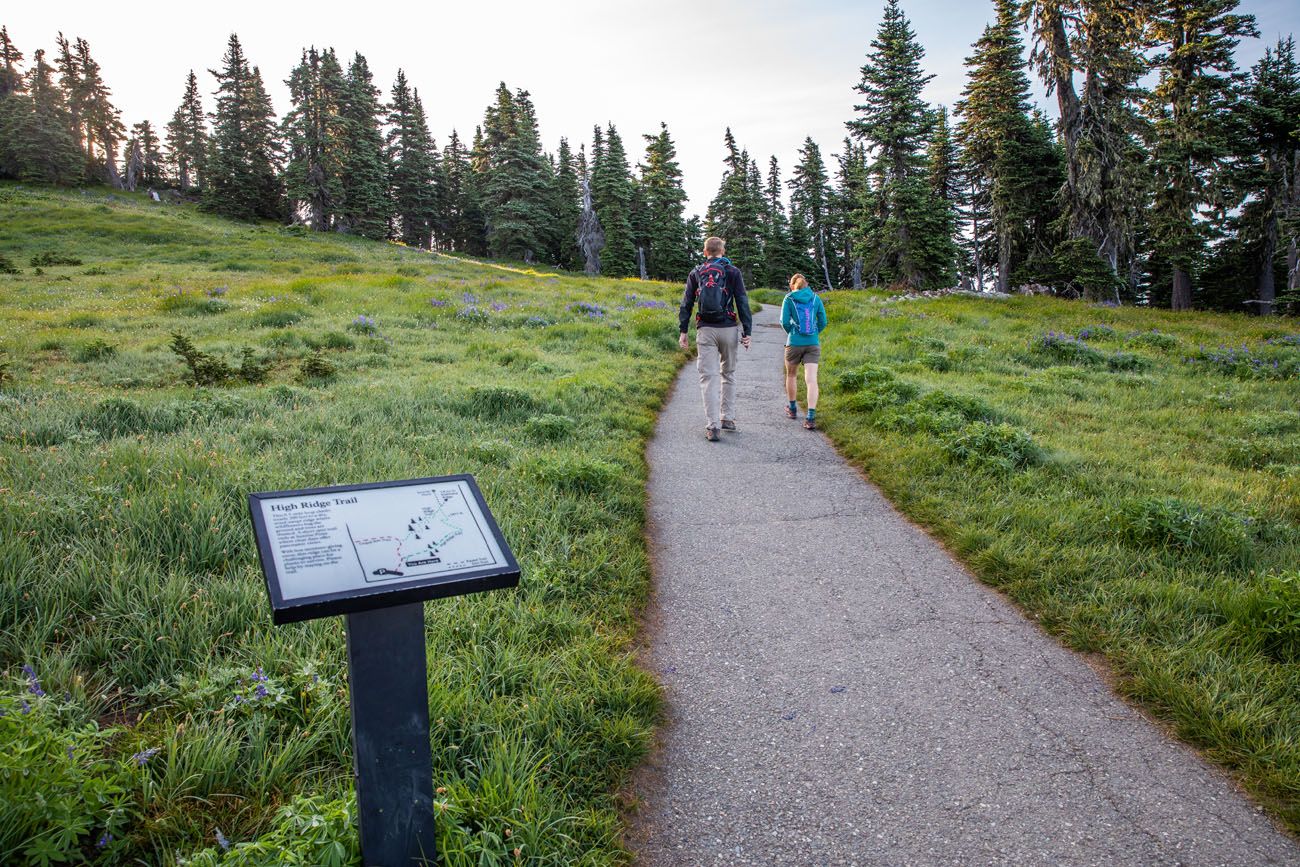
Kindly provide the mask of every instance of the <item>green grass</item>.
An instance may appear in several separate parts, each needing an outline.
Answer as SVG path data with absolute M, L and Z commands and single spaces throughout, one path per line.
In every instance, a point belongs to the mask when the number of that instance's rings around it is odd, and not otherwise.
M 0 249 L 22 272 L 0 278 L 0 707 L 0 863 L 58 861 L 224 864 L 347 863 L 356 858 L 342 622 L 337 618 L 273 628 L 244 503 L 247 492 L 473 471 L 524 568 L 520 589 L 432 603 L 425 607 L 440 847 L 446 864 L 624 864 L 617 792 L 650 746 L 661 697 L 652 678 L 633 664 L 632 641 L 649 582 L 644 536 L 644 444 L 680 359 L 672 314 L 625 298 L 673 300 L 677 287 L 569 276 L 435 257 L 399 247 L 269 226 L 237 225 L 124 194 L 47 192 L 0 184 Z M 189 340 L 191 367 L 173 349 L 176 333 Z
M 1292 830 L 1300 830 L 1300 383 L 1300 322 L 1290 320 L 1104 308 L 1037 297 L 996 301 L 954 296 L 932 301 L 883 304 L 875 294 L 839 293 L 830 296 L 822 422 L 829 435 L 907 514 L 933 530 L 985 581 L 998 587 L 1075 650 L 1103 653 L 1119 675 L 1122 690 L 1242 779 Z

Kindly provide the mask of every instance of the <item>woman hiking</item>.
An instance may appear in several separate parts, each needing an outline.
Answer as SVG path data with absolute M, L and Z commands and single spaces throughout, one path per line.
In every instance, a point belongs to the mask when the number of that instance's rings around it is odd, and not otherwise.
M 785 415 L 792 419 L 798 419 L 797 390 L 798 365 L 803 364 L 806 386 L 807 412 L 803 427 L 809 430 L 816 430 L 816 407 L 819 395 L 817 374 L 820 357 L 820 332 L 826 328 L 827 319 L 823 302 L 810 288 L 803 274 L 794 274 L 789 281 L 790 292 L 783 299 L 781 323 L 787 335 L 785 354 L 785 379 L 788 404 Z

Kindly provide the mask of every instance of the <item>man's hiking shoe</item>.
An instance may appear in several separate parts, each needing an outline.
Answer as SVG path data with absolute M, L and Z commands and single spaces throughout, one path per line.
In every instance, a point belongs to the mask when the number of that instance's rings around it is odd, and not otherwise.
M 726 419 L 723 419 L 721 423 L 721 429 L 725 431 L 736 431 L 737 427 L 735 421 Z
M 711 442 L 718 442 L 720 438 L 718 429 L 713 427 L 707 427 L 705 435 L 707 440 Z
M 804 421 L 803 427 L 808 430 L 816 430 L 816 422 L 813 418 L 809 418 Z
M 796 409 L 792 409 L 787 406 L 785 410 L 786 416 L 791 419 L 798 419 L 798 413 Z

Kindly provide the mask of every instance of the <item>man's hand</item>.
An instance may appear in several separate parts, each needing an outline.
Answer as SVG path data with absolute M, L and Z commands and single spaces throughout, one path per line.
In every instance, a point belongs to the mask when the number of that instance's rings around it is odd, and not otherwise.
M 679 335 L 679 347 L 684 350 L 689 349 L 688 334 L 684 332 Z
M 745 335 L 741 338 L 740 342 L 743 348 L 747 350 L 750 348 L 751 339 L 750 335 Z

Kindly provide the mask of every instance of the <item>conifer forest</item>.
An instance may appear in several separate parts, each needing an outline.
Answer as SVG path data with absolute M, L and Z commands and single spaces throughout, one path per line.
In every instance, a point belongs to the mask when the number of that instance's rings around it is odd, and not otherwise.
M 704 217 L 688 216 L 673 138 L 666 124 L 628 142 L 613 123 L 595 126 L 589 142 L 543 142 L 530 92 L 501 83 L 474 131 L 450 130 L 439 147 L 417 86 L 400 71 L 386 91 L 375 82 L 364 56 L 341 57 L 332 49 L 306 48 L 286 79 L 293 103 L 277 115 L 261 71 L 233 33 L 216 69 L 178 80 L 181 98 L 171 118 L 143 119 L 128 128 L 86 40 L 57 35 L 53 50 L 19 47 L 0 29 L 0 177 L 68 185 L 103 183 L 130 189 L 175 190 L 216 214 L 244 220 L 271 219 L 449 251 L 519 260 L 613 276 L 678 279 L 707 234 L 720 234 L 754 285 L 777 285 L 797 270 L 824 288 L 898 285 L 912 290 L 954 287 L 1006 292 L 1019 287 L 1118 303 L 1270 313 L 1294 309 L 1300 286 L 1300 74 L 1293 37 L 1280 38 L 1250 69 L 1239 69 L 1233 57 L 1242 41 L 1260 38 L 1253 19 L 1229 0 L 1022 2 L 995 0 L 996 17 L 970 49 L 962 97 L 951 107 L 926 103 L 926 53 L 898 0 L 886 0 L 882 23 L 867 47 L 842 142 L 804 141 L 796 166 L 762 163 L 726 128 L 718 130 L 725 172 Z M 1057 108 L 1053 118 L 1032 105 L 1031 76 L 1038 76 Z

